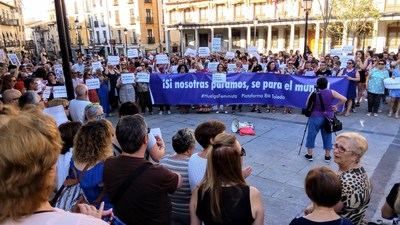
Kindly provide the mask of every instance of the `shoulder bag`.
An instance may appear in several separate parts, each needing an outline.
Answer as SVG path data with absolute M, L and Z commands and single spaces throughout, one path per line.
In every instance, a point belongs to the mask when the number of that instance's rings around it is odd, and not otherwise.
M 329 133 L 333 133 L 342 130 L 342 122 L 338 119 L 337 118 L 335 114 L 334 114 L 333 118 L 329 118 L 326 114 L 324 103 L 322 97 L 320 93 L 318 93 L 319 98 L 321 106 L 321 108 L 325 117 L 324 128 L 325 131 Z

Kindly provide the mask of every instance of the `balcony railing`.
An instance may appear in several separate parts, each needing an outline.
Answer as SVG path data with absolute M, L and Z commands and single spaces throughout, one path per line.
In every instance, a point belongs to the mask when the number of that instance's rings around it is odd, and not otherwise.
M 147 37 L 148 44 L 155 44 L 155 37 Z
M 153 24 L 154 22 L 154 21 L 153 17 L 146 17 L 146 24 Z
M 0 16 L 0 25 L 14 26 L 18 26 L 19 24 L 19 23 L 18 19 L 6 19 Z

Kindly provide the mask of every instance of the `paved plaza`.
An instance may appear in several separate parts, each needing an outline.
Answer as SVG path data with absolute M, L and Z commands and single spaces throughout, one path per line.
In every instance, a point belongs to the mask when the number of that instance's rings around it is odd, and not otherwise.
M 179 114 L 175 112 L 171 115 L 146 115 L 146 120 L 151 128 L 160 127 L 169 153 L 173 152 L 171 144 L 171 137 L 178 129 L 186 127 L 193 128 L 201 122 L 213 119 L 224 121 L 229 131 L 231 122 L 235 118 L 242 122 L 246 121 L 256 124 L 256 136 L 237 136 L 246 150 L 245 165 L 253 166 L 253 174 L 247 179 L 248 183 L 256 187 L 262 192 L 266 213 L 265 224 L 270 225 L 288 224 L 296 216 L 301 215 L 304 208 L 308 205 L 309 201 L 304 191 L 303 184 L 305 176 L 310 169 L 316 166 L 327 165 L 337 170 L 337 166 L 333 161 L 329 164 L 324 162 L 321 136 L 317 137 L 314 161 L 310 162 L 304 159 L 305 147 L 303 146 L 301 156 L 297 155 L 307 119 L 297 111 L 295 114 L 269 113 L 249 113 L 249 109 L 245 107 L 244 112 L 235 114 L 217 114 L 213 113 L 207 114 Z M 387 117 L 385 112 L 376 117 L 368 117 L 365 113 L 365 107 L 357 108 L 358 112 L 353 114 L 349 117 L 339 117 L 344 125 L 344 131 L 354 131 L 359 132 L 367 138 L 369 143 L 369 148 L 362 161 L 362 165 L 366 168 L 373 184 L 373 193 L 371 203 L 368 211 L 367 218 L 375 221 L 380 218 L 380 209 L 386 195 L 394 183 L 400 181 L 400 166 L 399 162 L 400 150 L 400 120 Z M 200 150 L 201 146 L 197 146 L 196 151 Z M 115 122 L 116 118 L 111 118 Z

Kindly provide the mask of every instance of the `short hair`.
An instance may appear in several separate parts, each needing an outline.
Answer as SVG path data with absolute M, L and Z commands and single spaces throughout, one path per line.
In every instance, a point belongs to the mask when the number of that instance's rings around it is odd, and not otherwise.
M 39 95 L 36 92 L 32 91 L 27 91 L 19 98 L 18 103 L 18 104 L 21 109 L 25 108 L 25 106 L 30 105 L 35 105 L 39 103 L 41 99 Z
M 73 147 L 73 143 L 75 135 L 77 134 L 79 130 L 82 125 L 82 123 L 78 121 L 70 121 L 60 125 L 58 128 L 60 132 L 62 141 L 63 141 L 63 146 L 61 152 L 61 154 L 64 154 L 69 151 L 69 149 Z
M 318 89 L 323 90 L 327 88 L 328 84 L 328 80 L 324 77 L 320 77 L 317 79 L 316 86 Z
M 129 102 L 122 103 L 119 109 L 119 117 L 130 115 L 134 115 L 139 113 L 139 109 L 137 105 L 133 102 Z
M 3 92 L 2 97 L 4 103 L 7 104 L 13 103 L 14 100 L 19 99 L 22 95 L 20 91 L 16 89 L 8 89 Z
M 330 207 L 334 206 L 340 201 L 342 189 L 340 180 L 336 173 L 327 167 L 323 166 L 319 167 L 313 169 L 309 171 L 305 179 L 305 190 L 307 195 L 315 204 L 319 206 Z
M 177 154 L 180 154 L 185 152 L 191 148 L 193 148 L 195 145 L 196 140 L 195 139 L 193 130 L 188 128 L 184 128 L 184 129 L 177 130 L 179 131 L 172 137 L 172 146 L 174 150 Z
M 87 94 L 88 90 L 87 86 L 84 84 L 78 84 L 75 89 L 76 96 L 78 97 L 85 96 Z
M 195 137 L 197 141 L 204 149 L 208 147 L 210 144 L 211 139 L 212 139 L 217 135 L 225 131 L 226 128 L 223 122 L 215 120 L 211 120 L 211 121 L 204 122 L 197 126 L 195 130 Z
M 27 89 L 29 89 L 31 83 L 35 82 L 35 79 L 37 78 L 32 77 L 29 77 L 25 78 L 23 82 L 24 82 L 24 87 Z
M 99 110 L 103 110 L 103 108 L 100 104 L 96 103 L 91 103 L 86 106 L 84 112 L 85 110 L 85 117 L 86 121 L 89 121 L 94 119 L 98 116 L 97 113 Z
M 0 159 L 0 194 L 1 198 L 0 211 L 0 224 L 9 219 L 18 220 L 24 216 L 33 214 L 45 201 L 46 203 L 54 189 L 55 182 L 54 177 L 50 175 L 55 173 L 55 165 L 62 146 L 62 143 L 55 120 L 36 109 L 29 111 L 20 111 L 19 114 L 11 117 L 0 128 Z
M 349 149 L 359 157 L 359 159 L 363 156 L 368 149 L 368 142 L 365 137 L 364 138 L 361 134 L 354 132 L 342 132 L 344 133 L 340 133 L 335 139 L 344 138 L 350 141 L 350 148 L 352 149 Z
M 123 152 L 130 153 L 134 153 L 138 151 L 143 144 L 148 132 L 148 128 L 143 116 L 137 114 L 135 115 L 131 115 L 120 118 L 117 124 L 116 129 L 116 137 L 121 148 Z
M 82 126 L 79 130 L 74 139 L 73 152 L 73 157 L 74 161 L 81 163 L 85 163 L 93 166 L 96 162 L 107 159 L 108 157 L 112 156 L 112 144 L 113 128 L 111 122 L 103 119 L 102 120 L 90 121 Z

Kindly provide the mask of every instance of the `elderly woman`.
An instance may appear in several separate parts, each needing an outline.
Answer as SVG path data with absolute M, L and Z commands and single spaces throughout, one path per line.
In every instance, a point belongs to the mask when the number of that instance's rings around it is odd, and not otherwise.
M 332 170 L 327 167 L 318 167 L 309 171 L 305 179 L 305 190 L 307 195 L 312 202 L 312 211 L 305 216 L 293 219 L 290 225 L 316 225 L 320 224 L 341 225 L 352 225 L 350 220 L 341 218 L 335 211 L 334 206 L 339 202 L 341 198 L 341 194 L 342 190 L 340 181 L 337 175 Z
M 216 136 L 211 144 L 208 156 L 206 173 L 204 178 L 199 187 L 194 189 L 190 204 L 191 225 L 199 225 L 203 222 L 205 225 L 214 224 L 221 224 L 260 225 L 264 224 L 264 209 L 260 192 L 254 187 L 247 185 L 242 174 L 242 158 L 245 154 L 245 151 L 233 134 L 221 133 Z
M 358 133 L 350 132 L 345 132 L 337 136 L 334 146 L 334 160 L 339 168 L 339 177 L 341 182 L 342 188 L 341 202 L 336 206 L 336 210 L 342 217 L 350 219 L 354 225 L 364 224 L 364 216 L 370 200 L 371 190 L 371 186 L 366 171 L 360 164 L 361 159 L 369 147 L 366 139 Z
M 379 60 L 376 68 L 372 68 L 369 72 L 369 76 L 367 78 L 367 83 L 368 105 L 368 111 L 367 116 L 371 116 L 372 112 L 374 117 L 378 116 L 378 110 L 380 105 L 381 97 L 384 94 L 385 90 L 383 80 L 387 78 L 389 78 L 389 73 L 387 69 L 385 67 L 386 63 L 385 60 Z
M 80 183 L 82 189 L 89 203 L 97 206 L 101 201 L 105 201 L 105 208 L 111 208 L 108 198 L 103 191 L 103 177 L 104 161 L 112 155 L 112 139 L 114 131 L 111 123 L 106 120 L 103 119 L 95 121 L 90 121 L 83 125 L 78 132 L 74 140 L 73 151 L 73 160 L 70 165 L 70 172 L 69 177 L 75 179 L 74 169 L 78 176 L 81 176 Z
M 100 104 L 96 103 L 91 103 L 85 107 L 85 121 L 89 121 L 100 120 L 104 118 L 105 117 L 104 115 L 103 108 Z
M 67 212 L 53 207 L 49 204 L 48 200 L 53 190 L 55 184 L 56 170 L 56 162 L 62 147 L 62 142 L 55 121 L 51 118 L 38 111 L 25 112 L 9 117 L 1 117 L 1 123 L 0 131 L 2 134 L 0 138 L 0 171 L 0 196 L 1 200 L 0 209 L 0 224 L 4 225 L 9 224 L 20 225 L 37 224 L 60 225 L 93 224 L 106 225 L 107 223 L 89 216 Z M 101 218 L 101 210 L 97 210 L 87 205 L 81 205 L 80 209 Z
M 195 146 L 196 140 L 195 142 L 194 130 L 186 128 L 178 131 L 172 138 L 172 144 L 174 151 L 175 149 L 176 154 L 167 156 L 161 159 L 160 163 L 165 166 L 169 169 L 177 173 L 181 174 L 183 181 L 182 186 L 170 195 L 172 206 L 172 218 L 173 224 L 189 225 L 190 223 L 189 202 L 190 204 L 191 191 L 189 183 L 188 172 L 188 162 L 190 157 L 193 153 Z

